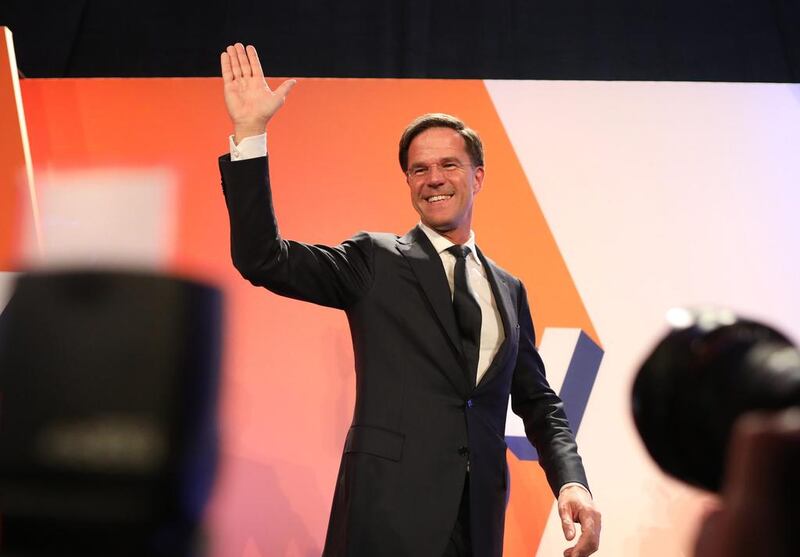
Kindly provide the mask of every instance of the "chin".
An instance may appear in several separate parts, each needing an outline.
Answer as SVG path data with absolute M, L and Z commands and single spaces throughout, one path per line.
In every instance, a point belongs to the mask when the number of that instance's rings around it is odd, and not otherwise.
M 447 232 L 457 228 L 452 222 L 448 221 L 435 221 L 427 220 L 423 219 L 422 222 L 432 229 L 438 232 Z

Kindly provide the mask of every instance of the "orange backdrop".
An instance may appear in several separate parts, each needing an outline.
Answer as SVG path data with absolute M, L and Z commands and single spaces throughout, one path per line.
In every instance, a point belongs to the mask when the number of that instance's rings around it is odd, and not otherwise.
M 225 363 L 223 393 L 223 461 L 210 515 L 215 557 L 294 555 L 306 557 L 321 552 L 337 467 L 354 400 L 351 345 L 343 313 L 277 297 L 240 279 L 230 263 L 227 220 L 215 158 L 226 150 L 230 128 L 222 102 L 221 79 L 66 79 L 23 81 L 22 88 L 35 174 L 82 169 L 168 168 L 173 173 L 177 195 L 177 227 L 164 270 L 215 282 L 226 294 Z M 482 82 L 474 81 L 302 79 L 268 130 L 275 204 L 284 236 L 308 242 L 336 243 L 361 229 L 404 233 L 417 222 L 395 154 L 399 133 L 410 119 L 424 112 L 441 111 L 457 115 L 481 132 L 486 148 L 487 179 L 477 201 L 474 228 L 483 251 L 527 283 L 536 328 L 577 326 L 598 340 L 585 309 Z M 520 462 L 509 452 L 512 490 L 506 530 L 506 556 L 531 555 L 539 542 L 553 500 L 537 462 Z

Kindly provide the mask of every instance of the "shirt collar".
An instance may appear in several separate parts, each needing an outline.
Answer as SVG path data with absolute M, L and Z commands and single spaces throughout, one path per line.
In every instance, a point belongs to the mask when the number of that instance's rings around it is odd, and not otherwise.
M 436 251 L 440 255 L 449 248 L 455 244 L 447 238 L 443 236 L 420 221 L 418 225 L 428 238 Z M 470 230 L 470 235 L 468 240 L 463 245 L 470 248 L 470 256 L 478 265 L 482 265 L 479 258 L 478 259 L 475 242 L 475 235 L 473 230 Z

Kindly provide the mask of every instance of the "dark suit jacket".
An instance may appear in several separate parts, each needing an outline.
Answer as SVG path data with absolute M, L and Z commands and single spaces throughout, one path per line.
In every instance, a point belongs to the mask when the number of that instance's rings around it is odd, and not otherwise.
M 537 349 L 526 295 L 522 283 L 481 254 L 502 320 L 506 339 L 479 385 L 473 386 L 467 376 L 449 290 L 441 261 L 424 233 L 416 227 L 403 237 L 382 233 L 360 233 L 334 247 L 311 245 L 281 239 L 274 214 L 266 158 L 234 162 L 224 156 L 219 161 L 230 220 L 233 263 L 245 278 L 278 294 L 344 310 L 348 318 L 355 353 L 356 399 L 353 423 L 347 435 L 334 496 L 324 555 L 376 557 L 441 557 L 452 531 L 469 466 L 471 529 L 475 557 L 501 556 L 508 483 L 504 431 L 509 392 L 513 410 L 523 418 L 527 435 L 538 451 L 553 492 L 568 481 L 587 482 L 560 399 L 549 387 Z

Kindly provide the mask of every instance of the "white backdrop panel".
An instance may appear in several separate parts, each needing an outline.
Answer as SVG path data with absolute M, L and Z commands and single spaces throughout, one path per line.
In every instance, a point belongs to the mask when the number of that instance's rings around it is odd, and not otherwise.
M 605 516 L 600 556 L 672 556 L 689 554 L 697 520 L 706 497 L 663 476 L 647 457 L 635 431 L 630 414 L 629 391 L 638 363 L 665 329 L 665 310 L 676 305 L 711 304 L 729 306 L 741 313 L 769 321 L 797 340 L 800 336 L 800 256 L 800 167 L 797 154 L 800 143 L 800 85 L 764 84 L 487 81 L 488 90 L 595 325 L 606 353 L 578 437 L 595 496 Z M 565 545 L 558 520 L 552 514 L 538 555 L 560 555 Z M 491 168 L 487 168 L 487 187 L 491 187 Z

